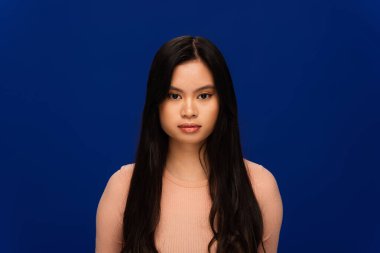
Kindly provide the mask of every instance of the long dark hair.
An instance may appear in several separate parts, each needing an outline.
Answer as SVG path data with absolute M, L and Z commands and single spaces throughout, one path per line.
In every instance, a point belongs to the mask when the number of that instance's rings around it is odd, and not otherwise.
M 200 59 L 207 65 L 213 76 L 214 82 L 219 99 L 219 112 L 213 132 L 209 135 L 201 148 L 205 147 L 204 157 L 209 163 L 208 173 L 209 193 L 212 201 L 212 205 L 209 216 L 209 222 L 214 235 L 207 246 L 209 252 L 213 243 L 217 240 L 217 252 L 234 252 L 257 253 L 263 234 L 263 224 L 262 215 L 249 178 L 243 158 L 238 125 L 237 104 L 231 76 L 223 55 L 213 43 L 203 37 L 181 36 L 169 41 L 162 45 L 157 52 L 152 62 L 147 83 L 146 98 L 143 114 L 140 137 L 135 159 L 135 163 L 124 213 L 123 226 L 123 242 L 122 253 L 134 253 L 157 252 L 154 239 L 154 234 L 160 218 L 160 204 L 162 189 L 162 177 L 166 162 L 168 150 L 168 136 L 161 127 L 159 119 L 159 106 L 167 96 L 173 71 L 176 66 L 190 60 Z

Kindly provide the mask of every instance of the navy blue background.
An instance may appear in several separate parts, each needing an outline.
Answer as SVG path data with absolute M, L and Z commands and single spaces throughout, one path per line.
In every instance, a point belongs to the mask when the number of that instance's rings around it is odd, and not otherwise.
M 124 164 L 133 162 L 144 101 L 148 71 L 155 52 L 165 42 L 179 35 L 201 35 L 213 41 L 225 56 L 233 78 L 239 106 L 239 120 L 245 157 L 264 166 L 275 175 L 283 197 L 284 217 L 279 246 L 280 253 L 292 252 L 380 252 L 379 185 L 379 123 L 380 43 L 380 2 L 375 0 L 318 0 L 205 2 L 201 1 L 165 1 L 130 3 L 126 1 L 41 1 L 1 0 L 0 5 L 0 95 L 1 167 L 0 252 L 93 252 L 95 244 L 95 217 L 97 205 L 108 178 Z

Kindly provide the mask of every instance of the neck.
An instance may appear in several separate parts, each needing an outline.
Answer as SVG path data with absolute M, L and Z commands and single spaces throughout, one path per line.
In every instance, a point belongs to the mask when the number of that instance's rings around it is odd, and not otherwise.
M 203 159 L 205 146 L 203 146 L 201 151 L 199 154 L 199 150 L 201 146 L 200 144 L 190 144 L 178 143 L 173 141 L 169 141 L 169 147 L 167 160 L 166 165 L 166 169 L 174 176 L 180 179 L 188 181 L 200 181 L 208 178 L 206 173 L 203 168 L 202 165 L 206 168 L 209 166 L 204 162 L 208 162 Z

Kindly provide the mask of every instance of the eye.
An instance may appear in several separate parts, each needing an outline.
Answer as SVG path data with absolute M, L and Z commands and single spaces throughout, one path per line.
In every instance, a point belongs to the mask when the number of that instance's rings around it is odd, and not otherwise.
M 204 93 L 202 94 L 201 94 L 198 96 L 203 98 L 201 99 L 204 100 L 208 98 L 211 98 L 212 94 Z
M 177 100 L 180 98 L 180 95 L 175 93 L 170 93 L 166 96 L 170 99 Z M 201 100 L 205 100 L 211 97 L 214 94 L 203 93 L 201 94 L 197 97 L 201 97 Z
M 170 99 L 172 99 L 177 100 L 177 99 L 179 95 L 180 94 L 170 93 L 168 95 L 169 100 Z

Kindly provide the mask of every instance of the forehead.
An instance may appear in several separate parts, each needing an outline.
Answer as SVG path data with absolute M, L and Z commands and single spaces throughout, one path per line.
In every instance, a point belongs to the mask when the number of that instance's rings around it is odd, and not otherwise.
M 202 87 L 206 87 L 212 89 L 214 86 L 214 82 L 213 77 L 211 72 L 208 68 L 206 64 L 199 60 L 193 60 L 181 64 L 176 66 L 173 72 L 171 83 L 171 86 L 179 89 L 185 91 L 194 91 Z

